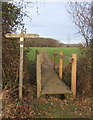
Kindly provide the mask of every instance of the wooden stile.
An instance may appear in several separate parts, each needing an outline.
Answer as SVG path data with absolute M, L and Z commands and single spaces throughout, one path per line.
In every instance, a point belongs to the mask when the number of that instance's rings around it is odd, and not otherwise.
M 41 54 L 37 54 L 37 67 L 36 68 L 37 74 L 36 79 L 37 77 L 37 97 L 40 97 L 41 91 Z
M 62 61 L 62 57 L 60 57 L 59 60 L 59 76 L 61 80 L 62 78 L 62 69 L 63 65 Z M 62 53 L 64 52 L 60 51 L 60 56 L 64 54 Z
M 72 54 L 72 70 L 71 83 L 71 88 L 73 96 L 73 99 L 77 98 L 76 97 L 76 63 L 77 55 L 76 54 Z

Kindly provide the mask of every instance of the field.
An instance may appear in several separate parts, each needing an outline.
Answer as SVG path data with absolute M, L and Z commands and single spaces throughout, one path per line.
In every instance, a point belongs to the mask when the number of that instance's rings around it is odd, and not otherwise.
M 51 61 L 53 61 L 53 51 L 55 50 L 58 55 L 60 52 L 61 51 L 63 51 L 64 56 L 66 56 L 71 57 L 73 53 L 74 55 L 74 53 L 77 54 L 78 59 L 81 55 L 79 48 L 57 48 L 47 47 L 45 48 L 44 48 L 49 56 Z M 35 51 L 38 50 L 39 52 L 43 49 L 41 48 L 37 48 L 39 47 L 35 48 L 29 48 L 29 52 L 27 54 L 29 60 L 31 61 L 35 61 Z M 56 58 L 56 64 L 57 62 L 57 65 L 59 60 L 57 56 Z M 63 63 L 67 63 L 69 61 L 63 60 Z
M 36 53 L 35 53 L 37 49 L 39 52 L 40 52 L 42 48 L 39 48 L 35 47 L 37 48 L 31 47 L 33 48 L 25 48 L 25 51 L 29 51 L 27 54 L 27 56 L 30 62 L 31 61 L 35 61 Z

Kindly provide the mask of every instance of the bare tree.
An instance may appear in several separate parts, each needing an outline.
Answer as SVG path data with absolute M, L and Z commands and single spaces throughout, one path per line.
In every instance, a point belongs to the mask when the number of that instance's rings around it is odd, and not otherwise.
M 87 47 L 91 48 L 89 50 L 88 48 L 86 54 L 88 57 L 87 56 L 88 61 L 87 64 L 87 68 L 89 68 L 88 74 L 91 75 L 91 76 L 88 82 L 89 82 L 89 83 L 91 87 L 91 91 L 93 91 L 93 1 L 91 2 L 69 2 L 68 5 L 69 8 L 68 11 L 71 15 L 72 17 L 72 19 L 74 23 L 77 27 L 79 32 L 85 39 Z M 93 96 L 93 92 L 91 92 L 92 97 Z
M 73 22 L 76 26 L 78 30 L 78 31 L 84 38 L 86 42 L 86 46 L 88 47 L 90 43 L 90 38 L 91 36 L 90 29 L 92 25 L 91 22 L 91 2 L 69 2 L 68 5 L 68 11 L 71 15 Z
M 90 39 L 91 47 L 91 92 L 93 89 L 93 0 L 91 3 L 91 33 L 90 31 L 91 35 L 91 41 Z M 93 96 L 93 91 L 92 94 Z

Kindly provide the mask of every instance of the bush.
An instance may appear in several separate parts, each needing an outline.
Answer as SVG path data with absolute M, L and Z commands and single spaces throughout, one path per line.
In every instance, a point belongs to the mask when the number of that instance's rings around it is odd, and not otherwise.
M 2 53 L 3 59 L 3 63 L 2 61 L 3 67 L 3 82 L 2 80 L 3 84 L 3 88 L 7 85 L 11 88 L 13 86 L 18 86 L 19 82 L 19 69 L 20 61 L 19 63 L 20 57 L 19 42 L 16 38 L 15 40 L 13 39 L 7 39 L 3 37 L 3 48 L 2 46 L 3 50 L 3 55 Z M 32 76 L 31 74 L 31 70 L 33 69 L 32 67 L 32 65 L 33 67 L 32 62 L 28 61 L 28 60 L 25 55 L 24 53 L 24 82 L 29 84 L 30 83 L 29 80 L 31 80 Z
M 91 67 L 90 58 L 87 56 L 84 57 L 79 59 L 77 65 L 77 91 L 79 95 L 88 96 L 90 96 L 92 91 L 91 90 L 91 83 L 90 85 L 91 77 Z
M 18 83 L 18 78 L 19 64 L 19 48 L 18 41 L 10 39 L 7 39 L 3 37 L 2 42 L 2 55 L 3 59 L 2 63 L 3 67 L 3 88 L 7 83 L 11 83 L 11 85 L 16 84 L 14 83 Z
M 77 62 L 77 77 L 76 75 L 77 79 L 77 95 L 80 96 L 84 96 L 82 97 L 87 96 L 88 97 L 92 95 L 92 91 L 91 86 L 92 88 L 91 79 L 91 61 L 90 50 L 86 49 L 88 50 L 83 49 L 83 51 L 81 51 L 84 55 L 85 53 L 85 55 L 79 58 Z M 70 64 L 64 68 L 63 73 L 63 80 L 71 89 L 71 64 Z M 93 81 L 92 82 L 93 84 Z

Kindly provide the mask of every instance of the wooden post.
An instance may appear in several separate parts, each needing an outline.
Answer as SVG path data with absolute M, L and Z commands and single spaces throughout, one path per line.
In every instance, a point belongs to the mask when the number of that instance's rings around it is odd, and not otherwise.
M 53 61 L 53 67 L 55 71 L 56 61 L 56 51 L 54 49 Z
M 77 54 L 72 54 L 72 71 L 71 84 L 71 88 L 73 96 L 73 99 L 77 98 L 76 97 L 76 64 Z
M 23 50 L 24 48 L 23 43 L 24 39 L 22 34 L 21 33 L 20 40 L 20 62 L 19 75 L 19 99 L 21 100 L 23 95 L 22 94 L 23 80 Z
M 41 54 L 37 54 L 37 66 L 36 67 L 37 75 L 36 79 L 37 77 L 37 97 L 40 97 L 41 91 Z
M 19 75 L 19 98 L 21 101 L 22 97 L 22 93 L 23 79 L 23 48 L 24 48 L 23 44 L 24 38 L 39 38 L 39 35 L 37 34 L 22 34 L 24 33 L 18 34 L 12 33 L 8 33 L 4 35 L 6 36 L 4 37 L 9 38 L 20 38 L 20 62 Z
M 59 76 L 61 80 L 62 78 L 62 70 L 63 62 L 62 64 L 62 59 L 61 56 L 59 59 Z M 64 54 L 62 53 L 64 52 L 60 51 L 60 56 L 62 55 Z
M 35 55 L 35 61 L 37 61 L 37 54 L 39 54 L 39 52 L 40 51 L 36 50 Z

